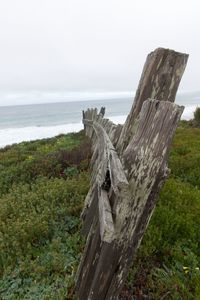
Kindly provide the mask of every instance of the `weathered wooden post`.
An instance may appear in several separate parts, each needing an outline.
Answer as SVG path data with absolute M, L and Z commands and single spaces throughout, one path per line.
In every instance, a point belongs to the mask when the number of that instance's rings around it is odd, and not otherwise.
M 137 120 L 143 104 L 146 99 L 158 99 L 161 101 L 167 101 L 174 102 L 175 98 L 179 85 L 181 79 L 187 63 L 188 55 L 171 50 L 162 48 L 159 48 L 154 51 L 150 53 L 147 57 L 136 93 L 133 105 L 124 125 L 120 136 L 116 146 L 121 155 L 127 146 L 137 127 Z
M 123 127 L 119 127 L 98 113 L 96 109 L 90 109 L 85 112 L 83 121 L 86 133 L 91 138 L 93 146 L 93 155 L 91 160 L 92 170 L 91 186 L 85 201 L 85 207 L 82 214 L 83 222 L 83 231 L 87 238 L 84 252 L 77 276 L 76 290 L 78 299 L 83 300 L 103 300 L 118 299 L 119 294 L 133 257 L 140 243 L 154 209 L 158 194 L 169 172 L 167 165 L 169 149 L 179 120 L 184 108 L 171 103 L 174 101 L 176 92 L 187 61 L 187 55 L 160 48 L 148 56 L 132 109 Z M 150 99 L 146 100 L 148 96 L 160 96 L 160 100 Z M 113 145 L 117 146 L 118 152 Z

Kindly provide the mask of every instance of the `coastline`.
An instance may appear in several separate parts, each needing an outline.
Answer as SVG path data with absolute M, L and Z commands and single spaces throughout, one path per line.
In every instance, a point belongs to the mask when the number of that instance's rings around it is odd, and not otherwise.
M 0 129 L 0 148 L 2 148 L 13 144 L 22 142 L 27 141 L 25 142 L 41 139 L 54 137 L 60 134 L 65 134 L 73 132 L 78 132 L 83 129 L 83 125 L 81 121 L 77 123 L 72 123 L 68 124 L 68 123 L 64 124 L 48 126 L 35 126 L 16 128 L 10 128 Z M 114 123 L 123 124 L 126 118 L 125 114 L 124 116 L 114 116 L 109 117 Z
M 81 121 L 77 122 L 54 125 L 49 124 L 49 126 L 28 126 L 24 127 L 4 128 L 0 129 L 0 148 L 14 144 L 26 141 L 31 141 L 41 139 L 54 137 L 60 134 L 66 134 L 72 132 L 77 132 L 83 129 L 83 126 Z M 198 105 L 192 105 L 190 106 L 186 106 L 181 119 L 184 120 L 189 120 L 193 118 L 193 113 Z M 112 116 L 108 115 L 108 118 L 116 124 L 122 124 L 125 122 L 127 115 L 120 115 Z

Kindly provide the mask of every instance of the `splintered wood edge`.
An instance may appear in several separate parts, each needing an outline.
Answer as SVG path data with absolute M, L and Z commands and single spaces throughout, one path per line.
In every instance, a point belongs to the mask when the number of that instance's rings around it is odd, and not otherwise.
M 120 131 L 121 133 L 122 125 L 120 124 L 116 124 L 110 120 L 106 118 L 104 118 L 105 110 L 105 109 L 103 106 L 98 114 L 97 108 L 91 109 L 88 108 L 85 112 L 83 109 L 82 113 L 83 119 L 82 117 L 82 122 L 84 125 L 84 127 L 86 134 L 87 135 L 91 137 L 89 133 L 91 131 L 87 128 L 85 128 L 85 125 L 89 125 L 87 122 L 87 124 L 84 122 L 91 121 L 97 121 L 104 129 L 108 135 L 110 139 L 113 144 L 117 144 L 116 143 L 119 137 Z M 102 114 L 102 110 L 103 108 L 103 112 Z

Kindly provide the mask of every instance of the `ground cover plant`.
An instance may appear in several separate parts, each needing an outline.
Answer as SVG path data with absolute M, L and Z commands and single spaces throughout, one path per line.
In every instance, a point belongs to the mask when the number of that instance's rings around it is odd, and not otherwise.
M 0 299 L 4 300 L 25 299 L 62 299 L 74 299 L 74 281 L 77 268 L 84 245 L 80 232 L 81 225 L 80 216 L 83 204 L 89 185 L 89 171 L 90 145 L 83 132 L 75 134 L 62 135 L 54 138 L 31 142 L 26 142 L 8 147 L 0 150 Z M 200 244 L 200 130 L 187 122 L 181 122 L 176 134 L 170 154 L 169 164 L 171 169 L 171 174 L 162 191 L 155 211 L 121 295 L 121 299 L 200 299 L 200 273 L 199 268 Z
M 90 153 L 90 146 L 83 133 L 58 136 L 56 138 L 20 144 L 5 148 L 0 151 L 0 187 L 1 192 L 0 203 L 0 299 L 72 299 L 74 278 L 82 247 L 82 242 L 80 234 L 80 214 L 89 183 L 88 168 Z

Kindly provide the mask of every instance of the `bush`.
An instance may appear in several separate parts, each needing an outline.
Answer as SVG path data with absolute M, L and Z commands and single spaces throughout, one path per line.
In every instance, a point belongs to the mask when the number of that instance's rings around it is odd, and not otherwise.
M 27 246 L 29 243 L 34 246 L 39 244 L 45 239 L 51 238 L 53 233 L 53 228 L 56 222 L 64 223 L 67 216 L 75 217 L 79 217 L 83 201 L 88 188 L 87 177 L 82 173 L 78 178 L 67 180 L 55 178 L 50 179 L 41 177 L 37 179 L 35 183 L 30 185 L 24 184 L 13 187 L 13 190 L 2 198 L 0 198 L 0 221 L 0 231 L 2 235 L 1 242 L 1 249 L 0 253 L 4 253 L 8 256 L 12 256 L 13 263 L 15 263 L 14 257 L 18 257 L 27 253 Z
M 3 149 L 0 150 L 0 196 L 8 192 L 12 185 L 18 183 L 31 183 L 39 176 L 45 176 L 49 178 L 54 177 L 64 177 L 68 176 L 63 171 L 69 167 L 75 167 L 79 171 L 87 169 L 89 165 L 90 153 L 90 145 L 88 140 L 84 138 L 82 132 L 77 134 L 61 135 L 55 138 L 30 142 L 24 142 L 7 148 L 7 150 Z

